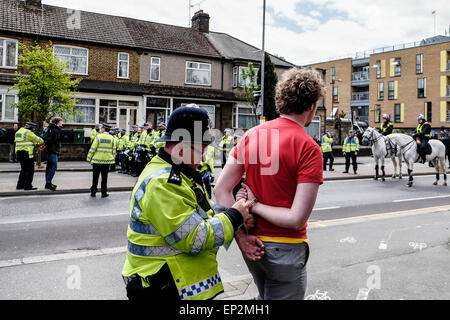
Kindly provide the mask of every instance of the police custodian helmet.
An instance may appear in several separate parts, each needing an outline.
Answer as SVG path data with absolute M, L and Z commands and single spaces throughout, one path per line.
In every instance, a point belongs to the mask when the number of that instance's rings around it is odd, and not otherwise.
M 167 124 L 165 134 L 162 138 L 157 140 L 161 142 L 188 142 L 208 145 L 213 142 L 209 131 L 210 127 L 210 120 L 207 112 L 200 108 L 184 107 L 180 107 L 172 113 Z M 175 132 L 180 129 L 186 130 L 189 134 L 188 136 L 184 136 L 182 132 L 177 133 Z M 198 135 L 201 131 L 201 136 Z

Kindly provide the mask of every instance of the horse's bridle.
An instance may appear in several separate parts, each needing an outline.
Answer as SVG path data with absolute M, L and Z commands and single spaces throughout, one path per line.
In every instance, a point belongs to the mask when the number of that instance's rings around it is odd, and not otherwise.
M 370 144 L 372 145 L 376 142 L 377 142 L 384 137 L 382 136 L 384 135 L 380 135 L 378 138 L 374 139 L 373 136 L 375 131 L 374 129 L 370 135 L 370 139 L 368 138 L 367 138 Z

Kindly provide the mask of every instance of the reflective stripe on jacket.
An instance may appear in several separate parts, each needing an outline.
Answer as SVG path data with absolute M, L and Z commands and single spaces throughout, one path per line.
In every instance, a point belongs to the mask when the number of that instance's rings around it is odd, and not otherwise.
M 35 145 L 40 145 L 44 144 L 44 140 L 38 136 L 36 136 L 33 132 L 29 130 L 24 128 L 21 128 L 16 132 L 15 137 L 15 152 L 21 151 L 25 151 L 29 154 L 29 158 L 33 158 L 34 156 L 34 149 Z
M 343 148 L 343 152 L 346 153 L 351 152 L 355 152 L 359 151 L 360 148 L 359 139 L 356 137 L 351 138 L 347 137 L 344 142 Z
M 167 262 L 181 300 L 202 300 L 212 298 L 223 291 L 223 287 L 219 273 L 216 255 L 219 247 L 233 239 L 234 230 L 229 218 L 223 213 L 215 214 L 212 208 L 206 212 L 199 206 L 194 189 L 194 182 L 183 173 L 176 174 L 175 183 L 173 178 L 172 165 L 164 160 L 159 155 L 154 157 L 141 174 L 132 192 L 130 208 L 130 222 L 127 233 L 128 242 L 127 257 L 122 272 L 123 276 L 127 277 L 137 274 L 143 278 L 156 274 Z M 202 184 L 201 189 L 204 196 L 209 200 Z
M 101 133 L 95 137 L 90 149 L 87 157 L 87 161 L 93 164 L 114 164 L 116 155 L 116 146 L 114 137 L 107 133 Z

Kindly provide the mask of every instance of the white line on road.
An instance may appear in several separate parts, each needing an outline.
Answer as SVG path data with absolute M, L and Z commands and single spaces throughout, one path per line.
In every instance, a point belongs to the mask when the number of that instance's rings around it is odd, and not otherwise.
M 23 223 L 40 222 L 53 221 L 63 220 L 82 219 L 97 218 L 129 215 L 129 213 L 126 209 L 118 212 L 94 213 L 73 214 L 69 215 L 53 214 L 47 214 L 27 216 L 22 216 L 0 217 L 0 225 L 14 224 Z
M 319 208 L 313 209 L 313 211 L 323 211 L 328 210 L 339 209 L 342 207 L 338 206 L 334 206 L 336 207 Z
M 394 200 L 393 202 L 397 203 L 402 202 L 416 201 L 423 200 L 437 199 L 442 198 L 446 198 L 450 197 L 450 195 L 444 195 L 442 196 L 424 197 L 420 198 L 404 199 Z
M 108 248 L 96 250 L 85 250 L 60 254 L 56 254 L 43 256 L 30 257 L 19 259 L 6 260 L 0 261 L 0 268 L 22 265 L 34 264 L 39 263 L 59 261 L 72 259 L 107 255 L 111 254 L 124 253 L 126 252 L 126 247 L 117 247 L 113 248 Z

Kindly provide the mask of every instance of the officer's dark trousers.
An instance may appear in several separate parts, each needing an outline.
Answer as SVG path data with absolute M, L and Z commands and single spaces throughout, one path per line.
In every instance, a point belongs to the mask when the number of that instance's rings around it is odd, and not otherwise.
M 350 158 L 352 161 L 353 171 L 356 172 L 357 172 L 358 167 L 357 162 L 357 158 L 355 154 L 355 152 L 347 152 L 345 158 L 346 158 L 346 162 L 345 171 L 349 171 L 350 165 Z
M 137 302 L 152 303 L 152 301 L 163 301 L 167 303 L 176 302 L 180 301 L 179 293 L 176 286 L 167 264 L 161 268 L 159 272 L 150 279 L 151 286 L 143 288 L 141 278 L 138 276 L 126 286 L 127 296 L 130 301 Z
M 334 161 L 334 157 L 332 152 L 327 152 L 323 153 L 323 170 L 326 171 L 326 167 L 328 162 L 328 160 L 330 160 L 329 169 L 331 170 L 333 167 Z
M 27 189 L 32 187 L 32 185 L 34 174 L 34 158 L 30 158 L 28 152 L 24 151 L 18 151 L 17 154 L 17 159 L 20 163 L 21 167 L 21 170 L 19 175 L 19 179 L 17 185 L 17 189 Z
M 93 183 L 91 189 L 91 193 L 94 194 L 97 192 L 97 189 L 100 173 L 102 178 L 101 183 L 101 190 L 102 194 L 107 194 L 107 182 L 110 165 L 108 164 L 93 164 Z

